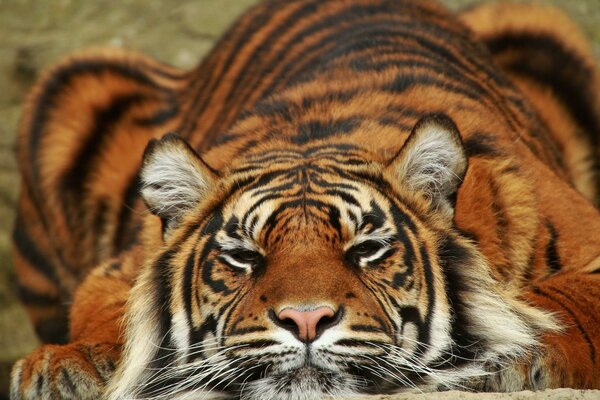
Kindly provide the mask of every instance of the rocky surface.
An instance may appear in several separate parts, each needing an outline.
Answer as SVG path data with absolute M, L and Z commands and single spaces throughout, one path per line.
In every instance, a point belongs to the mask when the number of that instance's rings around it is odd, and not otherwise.
M 416 394 L 405 394 L 386 396 L 372 396 L 356 398 L 352 400 L 498 400 L 592 400 L 596 400 L 600 399 L 600 390 L 594 390 L 586 391 L 566 389 L 558 389 L 554 390 L 548 390 L 535 392 L 527 391 L 503 394 L 495 393 L 474 393 L 455 391 L 451 391 L 438 393 Z
M 70 52 L 88 47 L 114 46 L 135 49 L 182 68 L 190 68 L 207 52 L 222 32 L 239 14 L 257 0 L 122 0 L 118 2 L 107 0 L 90 1 L 68 0 L 0 0 L 0 400 L 6 390 L 10 366 L 14 360 L 30 351 L 38 344 L 24 312 L 16 299 L 13 268 L 10 255 L 10 232 L 13 221 L 18 185 L 18 174 L 14 154 L 14 146 L 20 109 L 25 96 L 42 70 Z M 564 8 L 578 21 L 587 35 L 593 40 L 595 53 L 600 60 L 600 0 L 544 0 Z M 560 390 L 533 394 L 529 392 L 507 395 L 511 399 L 600 399 L 600 392 L 581 392 Z M 449 399 L 500 398 L 495 395 L 478 395 L 456 392 L 439 394 L 393 397 L 397 399 Z M 475 0 L 445 0 L 448 5 L 455 8 L 479 3 Z

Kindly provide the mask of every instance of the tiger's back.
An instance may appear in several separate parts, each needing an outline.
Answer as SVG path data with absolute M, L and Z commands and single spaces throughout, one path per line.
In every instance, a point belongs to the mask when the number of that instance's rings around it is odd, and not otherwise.
M 26 110 L 18 143 L 23 185 L 14 237 L 21 296 L 44 341 L 67 342 L 67 302 L 92 267 L 138 247 L 145 232 L 141 221 L 147 206 L 140 197 L 140 162 L 148 140 L 173 131 L 191 144 L 210 168 L 225 174 L 257 167 L 237 162 L 247 155 L 288 147 L 296 151 L 342 141 L 370 154 L 374 162 L 384 163 L 399 153 L 419 120 L 431 114 L 449 115 L 459 129 L 470 166 L 456 198 L 455 222 L 462 235 L 474 241 L 489 262 L 499 286 L 516 296 L 553 312 L 566 313 L 567 324 L 574 324 L 571 338 L 590 350 L 589 359 L 579 358 L 582 370 L 593 370 L 598 323 L 580 319 L 590 310 L 580 309 L 597 290 L 599 239 L 588 233 L 600 229 L 600 217 L 591 202 L 598 204 L 598 126 L 597 73 L 585 46 L 576 35 L 563 35 L 571 28 L 553 28 L 560 16 L 547 9 L 541 22 L 528 21 L 521 6 L 482 7 L 461 16 L 473 31 L 468 31 L 439 6 L 429 2 L 398 2 L 378 1 L 329 2 L 307 1 L 268 1 L 252 9 L 235 24 L 196 70 L 181 72 L 139 55 L 114 51 L 85 53 L 69 59 L 49 72 L 32 93 Z M 528 55 L 513 46 L 528 46 L 541 36 L 549 46 L 539 50 L 538 58 L 552 57 L 558 47 L 569 69 L 558 71 L 535 68 L 542 63 L 525 64 Z M 574 386 L 599 385 L 584 373 L 568 382 Z M 558 302 L 555 291 L 539 287 L 549 276 L 561 286 Z M 517 33 L 526 38 L 516 45 L 509 40 Z M 577 92 L 586 106 L 573 103 Z M 494 20 L 483 18 L 487 12 L 500 16 Z M 585 296 L 574 288 L 578 285 L 585 288 Z

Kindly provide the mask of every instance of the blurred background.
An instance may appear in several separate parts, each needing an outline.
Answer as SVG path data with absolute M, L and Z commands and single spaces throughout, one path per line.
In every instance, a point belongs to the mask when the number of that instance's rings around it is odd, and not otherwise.
M 39 345 L 25 313 L 18 302 L 14 283 L 14 274 L 10 251 L 10 238 L 19 183 L 18 172 L 14 154 L 14 146 L 22 102 L 42 70 L 73 51 L 88 47 L 111 46 L 129 48 L 144 52 L 162 61 L 181 68 L 191 68 L 208 52 L 215 41 L 233 20 L 258 0 L 122 0 L 118 2 L 107 0 L 86 1 L 80 0 L 0 0 L 0 400 L 7 398 L 8 377 L 12 363 Z M 565 10 L 576 20 L 593 43 L 595 55 L 600 61 L 600 0 L 540 0 L 541 3 L 553 4 Z M 482 2 L 477 0 L 441 0 L 446 4 L 455 9 Z

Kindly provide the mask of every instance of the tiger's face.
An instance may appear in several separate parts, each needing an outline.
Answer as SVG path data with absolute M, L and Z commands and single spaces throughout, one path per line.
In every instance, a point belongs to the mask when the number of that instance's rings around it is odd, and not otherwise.
M 483 372 L 486 358 L 513 355 L 532 340 L 523 322 L 493 289 L 486 263 L 474 246 L 453 229 L 452 218 L 457 189 L 466 171 L 466 159 L 456 127 L 445 117 L 432 115 L 419 123 L 396 158 L 384 164 L 364 150 L 344 143 L 319 143 L 298 148 L 287 145 L 249 154 L 234 163 L 226 174 L 218 178 L 182 140 L 170 135 L 148 147 L 143 167 L 144 197 L 151 209 L 163 219 L 165 246 L 144 272 L 134 292 L 128 324 L 128 350 L 113 385 L 127 389 L 130 397 L 206 398 L 211 397 L 315 399 L 328 395 L 390 392 L 429 385 L 448 387 Z M 480 312 L 510 326 L 520 337 L 509 337 L 481 322 Z
M 206 229 L 198 236 L 192 235 L 184 246 L 193 266 L 179 281 L 182 293 L 190 286 L 188 299 L 184 298 L 191 315 L 204 316 L 186 323 L 176 330 L 185 334 L 179 339 L 187 349 L 199 344 L 200 351 L 191 358 L 205 360 L 213 356 L 217 367 L 232 361 L 231 367 L 211 377 L 215 382 L 232 389 L 244 387 L 244 394 L 254 399 L 276 394 L 297 399 L 309 392 L 317 399 L 330 392 L 374 390 L 406 382 L 408 373 L 394 370 L 395 358 L 407 358 L 407 363 L 438 359 L 441 349 L 428 347 L 432 337 L 443 348 L 449 344 L 449 310 L 446 298 L 435 294 L 444 291 L 443 280 L 433 278 L 439 274 L 439 261 L 430 255 L 444 239 L 396 197 L 380 171 L 365 159 L 355 156 L 356 171 L 369 171 L 378 182 L 353 178 L 344 161 L 335 159 L 340 149 L 326 146 L 300 151 L 262 153 L 259 159 L 270 158 L 268 172 L 259 169 L 234 196 L 207 216 Z M 248 170 L 256 163 L 251 159 L 237 168 Z M 346 168 L 348 176 L 340 176 L 332 171 Z M 189 331 L 195 332 L 190 342 Z

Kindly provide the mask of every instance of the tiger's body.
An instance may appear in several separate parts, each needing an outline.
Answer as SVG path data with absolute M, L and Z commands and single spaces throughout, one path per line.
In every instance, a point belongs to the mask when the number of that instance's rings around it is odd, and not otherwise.
M 594 60 L 578 32 L 564 16 L 552 9 L 514 4 L 477 7 L 455 17 L 433 2 L 358 0 L 346 1 L 273 1 L 256 6 L 240 19 L 196 69 L 185 73 L 136 54 L 112 50 L 77 54 L 48 72 L 32 93 L 24 112 L 18 147 L 23 182 L 14 236 L 15 256 L 21 296 L 41 338 L 48 343 L 14 366 L 11 390 L 12 398 L 96 398 L 104 391 L 107 398 L 266 398 L 315 399 L 327 394 L 386 393 L 415 388 L 434 390 L 457 388 L 503 391 L 552 387 L 600 388 L 600 216 L 593 204 L 600 205 L 600 85 Z

